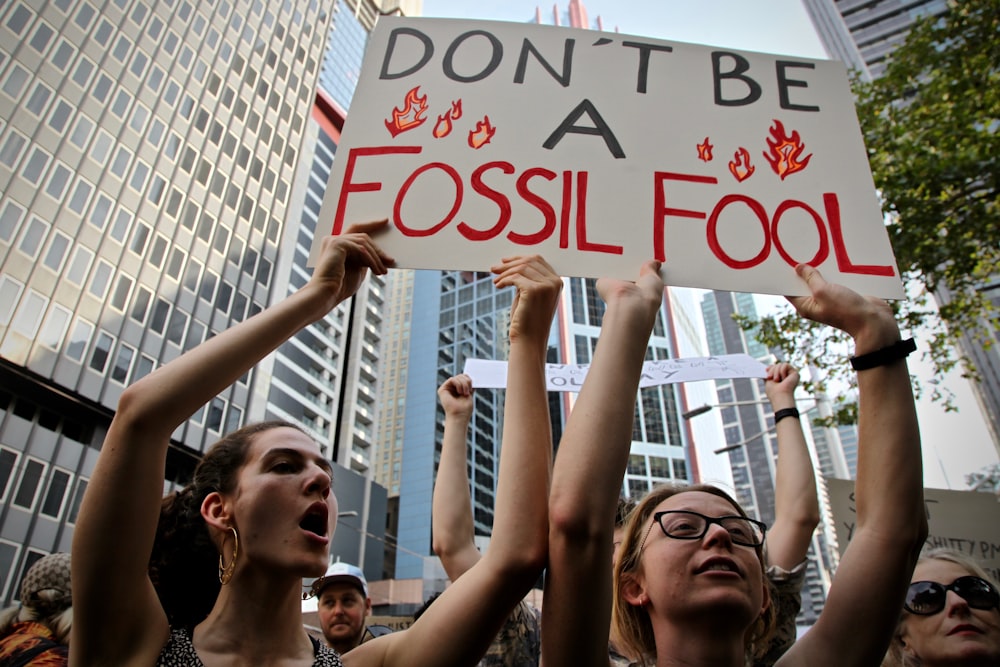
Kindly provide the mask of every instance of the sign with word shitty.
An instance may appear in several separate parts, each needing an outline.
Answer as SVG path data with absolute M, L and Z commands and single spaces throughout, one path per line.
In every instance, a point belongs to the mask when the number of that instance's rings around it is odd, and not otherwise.
M 873 184 L 844 66 L 838 62 L 772 55 L 608 33 L 532 24 L 386 17 L 374 29 L 323 202 L 311 263 L 323 235 L 341 233 L 353 222 L 389 218 L 389 229 L 377 239 L 400 267 L 486 271 L 501 258 L 517 254 L 542 254 L 562 276 L 635 278 L 643 260 L 661 259 L 663 280 L 672 285 L 780 294 L 809 293 L 791 268 L 802 261 L 818 267 L 826 278 L 867 294 L 897 299 L 904 295 Z

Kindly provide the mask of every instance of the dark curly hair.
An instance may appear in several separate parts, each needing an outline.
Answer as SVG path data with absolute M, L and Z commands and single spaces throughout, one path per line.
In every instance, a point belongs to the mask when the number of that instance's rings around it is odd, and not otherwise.
M 236 488 L 238 473 L 245 463 L 251 445 L 258 434 L 276 428 L 294 428 L 301 431 L 301 427 L 289 422 L 275 420 L 248 425 L 227 435 L 210 447 L 195 469 L 192 480 L 182 489 L 163 498 L 149 569 L 149 575 L 172 627 L 192 627 L 205 619 L 212 608 L 221 588 L 218 576 L 219 551 L 201 514 L 202 503 L 211 492 L 232 493 Z

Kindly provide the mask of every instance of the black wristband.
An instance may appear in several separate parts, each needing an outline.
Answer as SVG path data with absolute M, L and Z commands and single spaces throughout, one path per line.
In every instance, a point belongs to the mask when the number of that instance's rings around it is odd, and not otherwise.
M 775 411 L 773 417 L 773 421 L 775 425 L 780 421 L 786 417 L 795 417 L 796 419 L 800 418 L 800 413 L 796 407 L 789 407 L 791 408 L 786 408 Z
M 914 339 L 912 338 L 901 340 L 893 344 L 862 355 L 851 357 L 850 362 L 854 371 L 861 371 L 889 364 L 906 357 L 917 349 Z

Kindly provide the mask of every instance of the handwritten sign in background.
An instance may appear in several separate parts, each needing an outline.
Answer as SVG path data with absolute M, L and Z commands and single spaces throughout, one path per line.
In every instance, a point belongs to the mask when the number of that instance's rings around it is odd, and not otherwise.
M 766 366 L 746 354 L 734 354 L 700 358 L 683 358 L 644 362 L 639 384 L 640 388 L 674 383 L 731 378 L 766 378 Z M 507 382 L 507 362 L 479 359 L 467 359 L 462 372 L 471 377 L 475 388 L 504 388 Z M 545 366 L 547 391 L 579 392 L 589 370 L 589 364 L 549 364 Z
M 994 494 L 968 491 L 956 491 L 924 488 L 924 494 L 929 530 L 924 550 L 939 547 L 953 549 L 977 560 L 991 575 L 995 580 L 1000 581 L 1000 502 Z M 826 478 L 840 555 L 843 554 L 856 526 L 856 515 L 854 499 L 854 481 Z
M 891 298 L 903 297 L 902 288 L 877 201 L 844 67 L 840 63 L 738 51 L 608 33 L 526 24 L 438 19 L 383 18 L 373 32 L 322 207 L 311 263 L 323 235 L 340 232 L 352 222 L 389 217 L 392 228 L 378 240 L 403 268 L 485 270 L 502 256 L 540 252 L 561 275 L 634 278 L 642 260 L 662 258 L 668 284 L 780 294 L 806 293 L 791 267 L 802 260 L 818 266 L 826 277 L 865 293 Z

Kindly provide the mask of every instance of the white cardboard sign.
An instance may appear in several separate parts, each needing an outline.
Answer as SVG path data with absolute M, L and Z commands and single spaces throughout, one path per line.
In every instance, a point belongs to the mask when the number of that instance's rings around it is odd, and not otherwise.
M 807 294 L 791 267 L 802 261 L 818 266 L 827 279 L 879 297 L 902 298 L 903 290 L 877 200 L 844 66 L 840 62 L 771 55 L 601 32 L 520 23 L 385 17 L 374 29 L 322 206 L 311 264 L 323 235 L 340 233 L 352 222 L 389 218 L 391 228 L 377 239 L 402 267 L 480 271 L 513 254 L 542 254 L 561 275 L 634 279 L 643 260 L 662 259 L 664 280 L 672 285 L 778 294 Z
M 766 378 L 766 366 L 746 354 L 734 354 L 700 358 L 684 358 L 644 362 L 639 388 L 675 383 L 728 378 Z M 474 388 L 505 388 L 507 381 L 507 362 L 481 359 L 467 359 L 462 372 L 472 377 Z M 590 364 L 546 364 L 546 382 L 548 391 L 565 392 L 577 392 L 581 389 Z
M 990 493 L 925 488 L 923 492 L 929 531 L 924 549 L 945 548 L 958 551 L 976 560 L 996 579 L 1000 579 L 1000 498 Z M 826 477 L 839 550 L 842 556 L 856 528 L 856 513 L 853 481 Z

